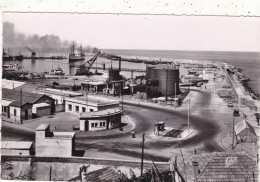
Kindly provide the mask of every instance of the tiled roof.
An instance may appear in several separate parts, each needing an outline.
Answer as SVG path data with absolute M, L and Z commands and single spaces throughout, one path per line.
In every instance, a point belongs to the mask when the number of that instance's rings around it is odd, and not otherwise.
M 86 181 L 91 182 L 120 182 L 121 177 L 119 173 L 108 167 L 101 169 L 87 173 L 85 177 L 84 177 Z M 84 182 L 84 179 L 83 180 Z
M 212 161 L 210 161 L 195 181 L 198 182 L 246 182 L 244 181 L 251 182 L 257 182 L 258 174 L 257 164 L 255 160 L 243 152 L 239 153 L 224 152 L 226 153 L 217 153 L 214 157 Z
M 25 104 L 25 103 L 29 103 L 32 104 L 37 101 L 37 100 L 43 96 L 43 94 L 39 94 L 26 92 L 22 92 L 22 99 L 21 98 L 21 92 L 17 90 L 8 89 L 4 88 L 2 88 L 2 99 L 8 100 L 12 100 L 15 101 L 10 104 L 12 106 L 16 106 L 18 107 Z M 21 99 L 22 100 L 22 104 L 21 101 Z
M 177 161 L 177 167 L 180 174 L 186 181 L 191 182 L 236 182 L 244 181 L 253 182 L 257 182 L 258 173 L 257 168 L 257 164 L 255 160 L 244 152 L 216 152 L 212 153 L 209 153 L 197 155 L 187 156 L 178 156 Z M 194 161 L 198 162 L 198 167 L 199 173 L 196 178 L 194 168 L 192 164 Z M 175 160 L 174 158 L 170 159 L 174 162 Z
M 198 155 L 183 156 L 183 159 L 182 156 L 178 156 L 177 159 L 177 166 L 180 173 L 185 180 L 187 177 L 187 181 L 194 181 L 195 177 L 194 172 L 192 171 L 194 171 L 192 163 L 195 161 L 199 163 L 199 169 L 202 170 L 213 158 L 216 154 L 215 152 L 213 153 L 206 153 Z M 176 160 L 172 158 L 171 160 L 174 161 Z M 184 160 L 184 164 L 183 162 Z

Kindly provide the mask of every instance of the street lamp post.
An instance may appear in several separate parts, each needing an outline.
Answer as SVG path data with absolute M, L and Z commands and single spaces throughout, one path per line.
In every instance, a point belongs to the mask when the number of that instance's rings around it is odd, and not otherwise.
M 141 177 L 143 173 L 143 166 L 144 152 L 144 143 L 145 137 L 144 139 L 145 134 L 144 132 L 142 142 L 142 150 L 141 163 Z

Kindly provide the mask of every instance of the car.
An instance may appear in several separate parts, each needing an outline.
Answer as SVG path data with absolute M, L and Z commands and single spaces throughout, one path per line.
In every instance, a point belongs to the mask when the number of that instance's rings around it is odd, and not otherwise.
M 235 116 L 240 116 L 239 110 L 238 109 L 234 109 L 233 114 Z
M 195 85 L 198 87 L 202 87 L 200 86 L 203 85 L 203 82 L 199 82 Z
M 228 102 L 228 107 L 233 107 L 233 102 L 231 101 Z

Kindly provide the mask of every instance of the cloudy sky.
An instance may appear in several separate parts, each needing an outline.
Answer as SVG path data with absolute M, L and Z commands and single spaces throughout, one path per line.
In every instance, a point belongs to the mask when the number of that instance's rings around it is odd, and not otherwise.
M 11 22 L 15 24 L 15 31 L 29 35 L 36 34 L 42 36 L 46 34 L 54 34 L 59 36 L 62 40 L 77 41 L 85 46 L 89 45 L 105 49 L 143 49 L 166 50 L 193 50 L 216 51 L 239 51 L 260 52 L 260 18 L 254 17 L 229 17 L 195 16 L 141 15 L 124 15 L 94 14 L 74 14 L 34 13 L 5 13 L 3 16 L 3 21 Z

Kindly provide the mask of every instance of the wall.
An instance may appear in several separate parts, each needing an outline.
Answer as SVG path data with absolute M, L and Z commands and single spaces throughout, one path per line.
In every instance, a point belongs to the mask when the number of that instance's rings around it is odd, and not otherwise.
M 65 104 L 56 104 L 55 107 L 55 112 L 64 112 L 65 110 Z
M 79 114 L 82 113 L 82 109 L 83 107 L 86 108 L 86 112 L 90 112 L 91 108 L 93 111 L 98 111 L 98 108 L 97 107 L 89 106 L 81 104 L 75 103 L 70 101 L 66 101 L 65 104 L 65 112 L 69 112 L 69 113 L 81 115 Z M 79 106 L 79 112 L 76 112 L 76 106 Z M 72 109 L 70 112 L 69 108 L 69 104 L 72 105 Z
M 43 107 L 37 107 L 36 109 L 36 113 L 33 114 L 36 114 L 37 117 L 46 116 L 47 115 L 51 115 L 51 107 L 50 106 L 47 106 Z
M 118 128 L 120 126 L 121 122 L 121 113 L 118 114 L 113 116 L 109 116 L 109 129 Z
M 31 119 L 32 117 L 32 106 L 30 105 L 24 105 L 22 108 L 22 114 L 21 112 L 21 108 L 12 106 L 10 106 L 10 119 L 11 119 L 17 122 L 20 122 L 21 118 L 22 115 L 22 120 L 25 120 L 25 110 L 28 110 L 28 119 Z M 14 116 L 14 111 L 16 108 L 16 116 Z
M 117 128 L 120 126 L 121 122 L 121 113 L 118 114 L 110 116 L 96 118 L 85 120 L 86 119 L 81 119 L 80 122 L 80 130 L 83 131 L 94 131 L 110 129 Z M 92 127 L 92 123 L 97 123 L 97 127 Z M 101 122 L 102 124 L 102 126 L 100 126 L 100 124 Z M 105 125 L 103 125 L 104 121 L 105 123 Z
M 42 102 L 49 104 L 51 107 L 51 112 L 54 113 L 55 111 L 55 100 L 47 96 L 44 96 L 42 97 L 33 104 L 42 103 L 44 103 Z
M 79 168 L 83 166 L 90 166 L 87 170 L 89 172 L 100 169 L 106 167 L 111 167 L 116 170 L 119 170 L 127 176 L 130 177 L 130 168 L 134 172 L 136 176 L 140 176 L 140 161 L 136 160 L 136 161 L 132 160 L 132 161 L 113 159 L 115 160 L 103 159 L 94 159 L 82 157 L 63 158 L 51 157 L 40 157 L 36 156 L 32 158 L 27 156 L 2 156 L 2 163 L 7 162 L 11 162 L 13 165 L 13 170 L 9 171 L 3 171 L 2 169 L 2 174 L 5 174 L 7 172 L 13 172 L 17 177 L 21 171 L 24 174 L 28 174 L 29 169 L 31 165 L 34 170 L 32 170 L 32 175 L 35 176 L 37 181 L 49 181 L 49 175 L 50 167 L 52 167 L 52 180 L 65 181 L 73 178 L 79 175 Z M 159 170 L 169 170 L 169 163 L 163 162 L 155 162 L 156 166 Z M 151 168 L 151 162 L 144 161 L 144 170 Z M 6 178 L 2 176 L 2 179 L 6 179 Z
M 105 130 L 106 130 L 107 126 L 107 122 L 106 118 L 102 118 L 104 119 L 90 120 L 87 121 L 85 122 L 89 122 L 89 131 Z M 92 127 L 92 123 L 95 123 L 93 124 L 97 123 L 97 127 Z M 103 124 L 105 121 L 105 126 L 103 126 Z M 100 123 L 102 123 L 102 126 L 100 126 Z

